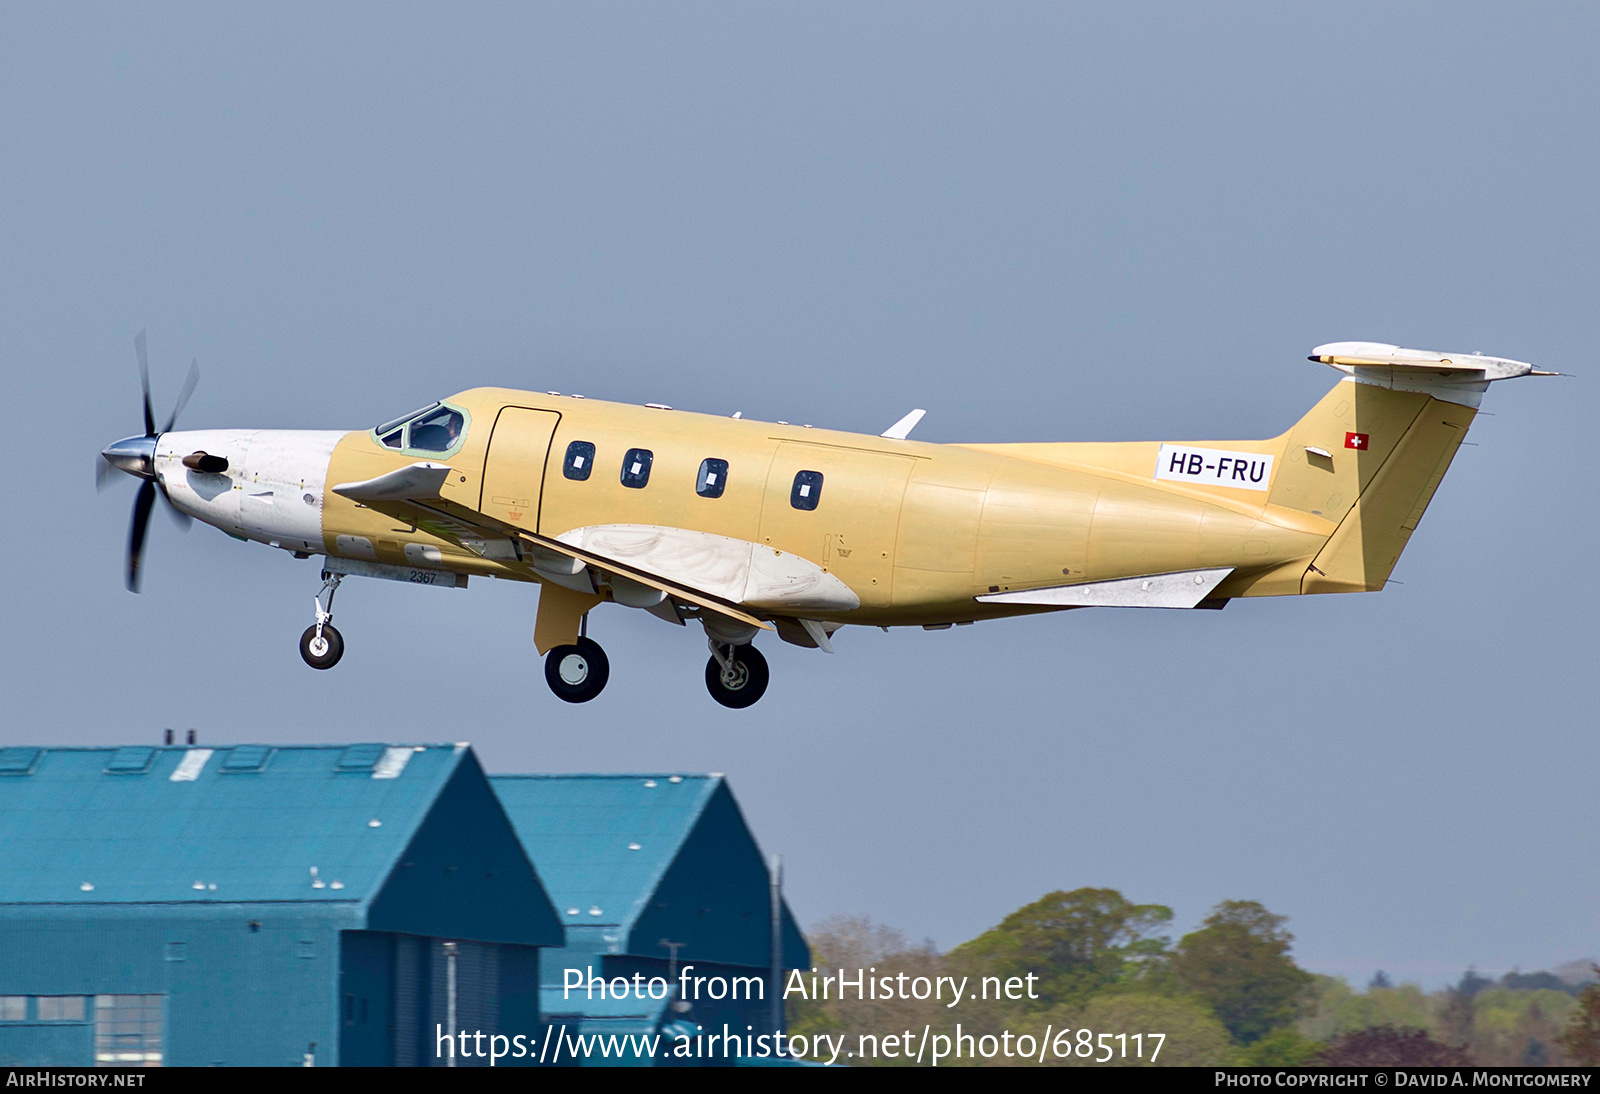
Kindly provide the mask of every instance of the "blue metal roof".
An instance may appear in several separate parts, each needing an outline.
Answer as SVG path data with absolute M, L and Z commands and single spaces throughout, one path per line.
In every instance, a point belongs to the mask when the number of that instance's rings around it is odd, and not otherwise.
M 595 955 L 624 954 L 667 961 L 676 945 L 683 960 L 765 967 L 771 958 L 770 899 L 767 865 L 729 788 L 721 775 L 495 775 L 489 779 L 534 864 L 566 930 L 566 950 L 551 952 L 541 967 L 548 984 L 567 967 L 591 967 Z M 791 968 L 809 966 L 809 951 L 785 901 L 782 911 L 784 964 Z
M 723 779 L 717 775 L 493 775 L 490 779 L 565 924 L 625 926 L 633 921 L 645 905 Z
M 467 751 L 449 744 L 424 746 L 285 746 L 73 748 L 10 748 L 0 751 L 0 904 L 255 902 L 364 902 L 375 896 Z

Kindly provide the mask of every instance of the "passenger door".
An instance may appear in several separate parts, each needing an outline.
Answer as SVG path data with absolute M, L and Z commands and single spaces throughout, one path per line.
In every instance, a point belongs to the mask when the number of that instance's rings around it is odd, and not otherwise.
M 543 478 L 551 441 L 560 417 L 558 412 L 518 407 L 505 407 L 497 415 L 486 458 L 479 510 L 490 517 L 530 530 L 536 530 L 542 495 Z

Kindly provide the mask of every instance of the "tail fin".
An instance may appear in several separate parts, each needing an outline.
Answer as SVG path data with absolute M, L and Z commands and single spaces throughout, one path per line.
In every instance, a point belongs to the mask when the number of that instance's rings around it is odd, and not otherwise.
M 1470 427 L 1483 391 L 1492 380 L 1544 374 L 1524 363 L 1475 355 L 1446 355 L 1370 343 L 1338 343 L 1320 347 L 1311 356 L 1350 374 L 1289 432 L 1268 502 L 1336 521 L 1337 526 L 1302 578 L 1301 593 L 1374 591 L 1383 587 Z

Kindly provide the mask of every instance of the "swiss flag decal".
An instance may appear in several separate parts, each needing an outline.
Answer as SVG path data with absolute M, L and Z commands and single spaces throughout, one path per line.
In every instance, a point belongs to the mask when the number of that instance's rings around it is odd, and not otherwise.
M 1346 432 L 1345 437 L 1345 447 L 1349 449 L 1366 450 L 1369 446 L 1369 434 L 1357 432 Z

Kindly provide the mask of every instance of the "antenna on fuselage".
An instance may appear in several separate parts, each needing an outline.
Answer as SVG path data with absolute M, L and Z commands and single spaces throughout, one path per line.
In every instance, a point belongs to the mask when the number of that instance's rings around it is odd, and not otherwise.
M 907 414 L 879 436 L 890 439 L 904 440 L 925 415 L 926 411 L 922 409 L 914 409 Z

